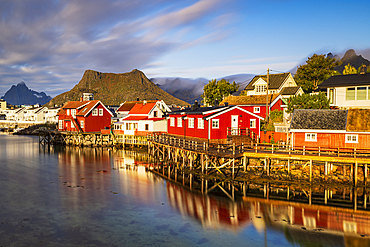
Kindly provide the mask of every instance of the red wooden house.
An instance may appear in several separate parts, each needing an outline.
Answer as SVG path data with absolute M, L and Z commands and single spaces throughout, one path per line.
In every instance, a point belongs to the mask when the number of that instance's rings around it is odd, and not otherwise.
M 239 96 L 235 96 L 231 95 L 225 98 L 221 103 L 222 104 L 226 103 L 229 105 L 237 105 L 242 108 L 246 110 L 264 118 L 266 117 L 266 100 L 267 100 L 267 105 L 269 113 L 274 110 L 283 110 L 282 106 L 285 105 L 282 94 L 269 94 L 266 99 L 266 95 L 261 95 Z
M 238 106 L 231 106 L 201 107 L 194 106 L 191 108 L 187 108 L 184 110 L 171 112 L 169 114 L 167 126 L 168 134 L 172 135 L 208 140 L 212 142 L 224 143 L 229 135 L 239 135 L 244 131 L 245 134 L 254 133 L 253 136 L 260 136 L 260 129 L 261 121 L 263 118 Z
M 81 98 L 81 101 L 72 101 L 68 102 L 62 107 L 58 113 L 58 127 L 59 131 L 67 131 L 90 132 L 99 132 L 103 129 L 110 129 L 111 123 L 112 112 L 106 108 L 102 102 L 98 100 L 94 100 L 84 101 Z
M 292 121 L 290 126 L 291 144 L 293 148 L 305 146 L 305 147 L 340 148 L 370 148 L 370 109 L 329 110 L 327 110 L 297 109 L 293 113 Z

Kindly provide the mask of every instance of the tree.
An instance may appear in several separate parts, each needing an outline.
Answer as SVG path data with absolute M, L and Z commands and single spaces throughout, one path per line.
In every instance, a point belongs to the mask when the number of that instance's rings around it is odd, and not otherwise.
M 215 79 L 209 81 L 209 83 L 204 86 L 204 91 L 202 95 L 200 96 L 203 98 L 202 102 L 207 105 L 213 105 L 216 99 L 220 102 L 232 93 L 237 91 L 239 87 L 235 82 L 231 83 L 230 84 L 228 80 L 222 79 L 218 81 Z
M 340 65 L 340 61 L 337 60 L 328 56 L 314 54 L 313 56 L 308 58 L 305 65 L 300 65 L 297 69 L 296 75 L 293 77 L 298 85 L 301 86 L 305 93 L 309 93 L 317 89 L 318 85 L 333 75 L 340 74 L 340 73 L 334 70 L 336 66 Z
M 353 67 L 349 62 L 348 65 L 345 65 L 345 69 L 344 69 L 342 74 L 344 75 L 353 74 L 357 74 L 357 71 L 355 67 Z
M 287 108 L 286 112 L 288 113 L 292 113 L 295 109 L 329 109 L 330 107 L 330 101 L 326 96 L 324 93 L 320 92 L 319 94 L 304 94 L 295 96 L 291 96 L 288 100 Z

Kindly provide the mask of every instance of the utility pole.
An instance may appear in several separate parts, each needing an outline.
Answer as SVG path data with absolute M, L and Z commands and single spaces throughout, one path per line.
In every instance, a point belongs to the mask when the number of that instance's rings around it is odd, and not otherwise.
M 266 95 L 266 117 L 265 119 L 267 123 L 269 111 L 268 104 L 268 98 L 269 92 L 268 94 L 269 88 L 269 67 L 267 70 L 267 80 Z

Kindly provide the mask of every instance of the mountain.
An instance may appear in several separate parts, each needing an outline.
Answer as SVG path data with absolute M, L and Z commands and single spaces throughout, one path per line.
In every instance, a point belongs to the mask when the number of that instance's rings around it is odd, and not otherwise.
M 108 105 L 118 105 L 126 101 L 132 101 L 138 98 L 141 100 L 148 100 L 159 99 L 164 100 L 166 104 L 188 105 L 186 102 L 174 97 L 161 89 L 146 77 L 144 73 L 135 69 L 133 71 L 125 73 L 104 73 L 91 70 L 86 70 L 82 78 L 77 85 L 76 85 L 69 91 L 61 94 L 52 99 L 48 104 L 48 106 L 61 105 L 68 101 L 78 101 L 84 92 L 89 92 L 94 93 L 94 98 L 99 100 Z
M 200 103 L 202 99 L 201 96 L 203 93 L 203 89 L 205 85 L 209 83 L 209 79 L 201 78 L 193 79 L 187 78 L 183 78 L 177 77 L 179 78 L 169 77 L 164 77 L 160 78 L 151 78 L 150 80 L 152 81 L 162 89 L 172 95 L 191 104 L 193 104 L 196 99 Z M 231 82 L 235 81 L 239 85 L 239 91 L 243 90 L 250 81 L 254 76 L 250 74 L 239 74 L 235 75 L 231 75 L 216 79 L 219 80 L 223 78 Z
M 346 65 L 350 64 L 357 69 L 363 64 L 365 64 L 368 68 L 370 64 L 370 61 L 364 58 L 360 55 L 357 55 L 355 51 L 352 49 L 351 49 L 347 51 L 346 52 L 340 61 L 342 62 L 341 65 L 338 66 L 334 69 L 336 70 L 341 73 L 342 73 Z
M 1 98 L 5 100 L 8 103 L 14 105 L 33 105 L 38 104 L 43 105 L 49 102 L 52 98 L 48 96 L 43 92 L 37 92 L 32 90 L 28 88 L 24 82 L 22 81 L 15 86 L 13 85 Z
M 208 80 L 203 78 L 194 79 L 184 78 L 151 78 L 151 82 L 152 81 L 162 89 L 168 93 L 188 103 L 193 104 L 196 99 L 200 103 L 202 99 L 200 96 L 203 92 L 204 85 L 208 84 Z

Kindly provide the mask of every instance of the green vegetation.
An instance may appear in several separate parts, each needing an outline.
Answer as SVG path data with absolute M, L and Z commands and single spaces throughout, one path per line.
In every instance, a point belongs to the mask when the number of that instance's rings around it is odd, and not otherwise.
M 268 120 L 267 124 L 265 121 L 262 125 L 262 130 L 267 131 L 273 131 L 275 130 L 274 125 L 274 123 L 282 123 L 283 121 L 283 112 L 277 109 L 272 111 L 271 110 Z
M 342 74 L 344 75 L 353 74 L 357 74 L 358 72 L 355 67 L 353 67 L 349 62 L 346 66 L 345 64 L 345 69 L 344 69 Z M 360 66 L 359 70 L 361 68 Z
M 328 109 L 330 108 L 330 104 L 329 100 L 324 93 L 320 92 L 319 94 L 304 94 L 290 97 L 288 100 L 287 108 L 286 112 L 288 113 L 292 113 L 295 109 Z
M 330 77 L 334 75 L 339 75 L 341 74 L 333 69 L 341 63 L 334 58 L 329 57 L 324 55 L 319 55 L 315 54 L 311 57 L 309 57 L 305 64 L 298 67 L 296 74 L 294 78 L 299 87 L 301 86 L 305 93 L 309 93 L 316 89 L 317 89 L 318 85 Z
M 230 83 L 224 79 L 222 79 L 218 81 L 215 79 L 211 80 L 210 80 L 208 84 L 204 86 L 204 91 L 202 95 L 200 96 L 203 98 L 202 102 L 206 105 L 213 105 L 216 99 L 220 102 L 226 97 L 233 93 L 237 91 L 239 86 L 234 82 Z

